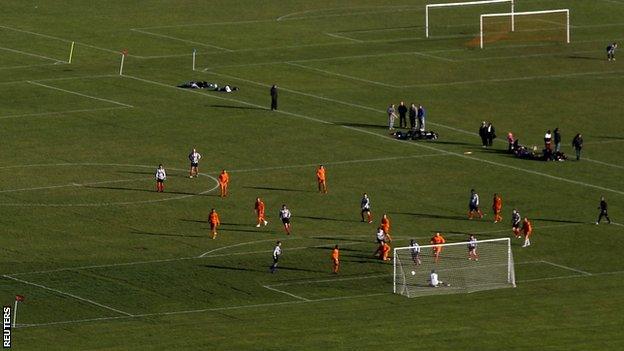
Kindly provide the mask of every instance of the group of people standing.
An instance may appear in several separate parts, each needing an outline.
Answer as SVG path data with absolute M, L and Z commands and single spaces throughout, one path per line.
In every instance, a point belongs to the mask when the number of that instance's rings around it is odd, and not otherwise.
M 396 108 L 394 103 L 387 108 L 388 120 L 388 126 L 389 130 L 394 130 L 395 121 L 398 117 L 399 121 L 399 128 L 407 128 L 407 120 L 409 116 L 410 130 L 425 131 L 425 125 L 426 113 L 425 108 L 421 105 L 416 106 L 413 102 L 408 108 L 402 100 Z
M 490 122 L 483 121 L 479 129 L 479 135 L 481 139 L 482 143 L 482 147 L 484 148 L 492 146 L 493 142 L 493 141 L 496 137 L 495 129 L 492 123 Z

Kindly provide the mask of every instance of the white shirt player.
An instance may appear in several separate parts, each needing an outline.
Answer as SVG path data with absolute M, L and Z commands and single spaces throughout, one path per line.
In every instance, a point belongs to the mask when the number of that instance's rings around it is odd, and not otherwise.
M 164 168 L 158 168 L 155 173 L 155 178 L 158 180 L 165 180 L 166 178 L 166 172 Z
M 279 215 L 281 220 L 282 219 L 290 219 L 291 215 L 290 209 L 284 208 L 282 210 L 281 208 Z
M 203 156 L 197 152 L 195 151 L 190 154 L 189 155 L 189 160 L 193 163 L 197 164 L 201 158 Z
M 476 249 L 477 245 L 477 239 L 475 237 L 471 237 L 469 241 L 468 248 L 471 250 Z
M 361 199 L 361 208 L 363 211 L 367 211 L 370 210 L 370 200 L 368 196 L 367 195 L 363 195 L 365 196 Z
M 281 253 L 281 247 L 278 245 L 276 245 L 273 252 L 273 257 L 274 259 L 278 259 L 280 257 Z
M 437 287 L 440 283 L 438 278 L 438 274 L 434 272 L 433 271 L 430 275 L 430 286 L 435 287 Z
M 385 233 L 382 228 L 379 228 L 379 229 L 376 235 L 377 239 L 379 242 L 383 242 L 385 239 Z
M 411 243 L 409 247 L 410 249 L 410 253 L 411 251 L 412 255 L 417 255 L 419 254 L 421 249 L 420 248 L 419 244 L 415 242 L 414 241 L 412 245 Z

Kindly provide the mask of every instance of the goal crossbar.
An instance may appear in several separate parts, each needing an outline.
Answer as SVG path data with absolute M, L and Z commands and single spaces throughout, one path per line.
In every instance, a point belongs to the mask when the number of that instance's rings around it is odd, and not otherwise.
M 514 0 L 477 0 L 479 1 L 460 2 L 448 3 L 428 4 L 425 6 L 426 14 L 425 22 L 426 36 L 428 39 L 429 35 L 429 8 L 452 7 L 462 6 L 479 5 L 487 4 L 506 3 L 511 3 L 511 13 L 515 12 L 514 11 Z M 515 26 L 513 16 L 512 17 L 512 32 Z
M 436 244 L 426 245 L 420 245 L 419 247 L 422 249 L 437 247 L 444 247 L 457 246 L 464 245 L 464 246 L 468 244 L 468 242 L 457 242 L 455 243 Z M 477 242 L 478 244 L 490 242 L 510 242 L 510 238 L 497 238 L 495 239 L 478 240 Z M 398 250 L 405 250 L 413 248 L 408 246 L 406 247 L 402 247 L 394 248 L 394 251 L 395 255 Z
M 550 10 L 530 11 L 520 12 L 500 13 L 496 13 L 480 14 L 480 48 L 484 48 L 483 31 L 483 19 L 490 17 L 500 17 L 511 16 L 512 20 L 512 24 L 515 16 L 537 15 L 541 14 L 558 13 L 566 13 L 566 43 L 570 43 L 570 20 L 569 9 L 556 9 L 554 10 Z M 514 31 L 514 28 L 511 29 Z

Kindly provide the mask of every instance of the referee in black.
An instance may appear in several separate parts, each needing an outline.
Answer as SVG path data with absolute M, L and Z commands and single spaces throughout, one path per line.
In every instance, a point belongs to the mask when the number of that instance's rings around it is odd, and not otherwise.
M 271 110 L 277 110 L 278 106 L 278 89 L 276 84 L 273 84 L 270 90 L 271 100 Z
M 595 224 L 598 225 L 604 216 L 607 220 L 610 225 L 611 221 L 608 215 L 608 206 L 604 196 L 601 196 L 600 202 L 600 206 L 597 208 L 601 211 L 600 212 L 599 216 Z

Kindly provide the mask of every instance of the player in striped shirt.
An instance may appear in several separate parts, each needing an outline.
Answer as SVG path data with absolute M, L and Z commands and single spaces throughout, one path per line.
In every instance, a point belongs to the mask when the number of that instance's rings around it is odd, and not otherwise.
M 166 172 L 163 165 L 161 164 L 160 163 L 155 173 L 156 185 L 157 192 L 164 192 L 164 182 L 166 179 Z
M 188 156 L 189 162 L 190 160 L 190 165 L 189 178 L 197 177 L 198 173 L 198 165 L 199 161 L 201 158 L 201 154 L 198 153 L 194 147 L 191 152 Z
M 521 236 L 520 225 L 521 227 L 521 216 L 518 210 L 517 209 L 513 209 L 512 214 L 512 230 L 513 234 L 516 238 L 520 238 Z
M 479 218 L 483 218 L 483 214 L 481 210 L 479 209 L 480 199 L 479 201 L 479 196 L 475 191 L 474 189 L 471 189 L 471 191 L 469 203 L 469 208 L 468 219 L 472 219 L 474 214 L 478 214 Z
M 415 265 L 419 265 L 421 264 L 420 253 L 420 249 L 421 251 L 419 244 L 413 239 L 411 239 L 409 247 L 409 250 L 411 254 L 412 259 Z
M 273 257 L 273 263 L 270 268 L 270 273 L 275 273 L 277 270 L 278 262 L 280 257 L 282 253 L 281 245 L 281 241 L 277 241 L 273 251 L 272 259 Z
M 290 220 L 291 216 L 291 211 L 287 208 L 285 204 L 283 204 L 281 210 L 280 208 L 279 216 L 282 221 L 285 230 L 288 236 L 291 234 L 291 224 Z
M 470 235 L 468 246 L 469 256 L 469 260 L 473 260 L 477 261 L 479 260 L 479 256 L 477 253 L 477 240 L 475 236 L 476 235 Z
M 361 216 L 362 222 L 365 222 L 365 213 L 368 223 L 372 223 L 372 219 L 371 206 L 370 200 L 367 194 L 368 193 L 364 193 L 362 198 L 361 201 Z

